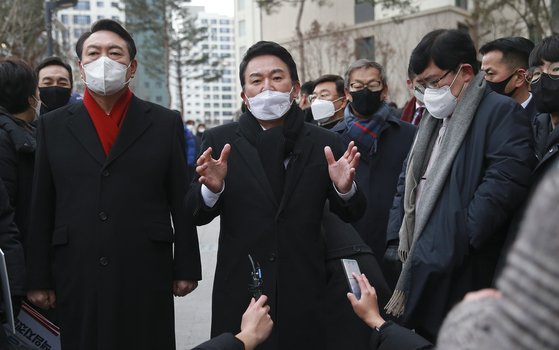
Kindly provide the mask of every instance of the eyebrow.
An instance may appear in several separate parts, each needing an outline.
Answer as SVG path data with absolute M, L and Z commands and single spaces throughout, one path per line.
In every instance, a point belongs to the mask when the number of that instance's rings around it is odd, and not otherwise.
M 100 50 L 101 48 L 101 46 L 96 44 L 91 44 L 87 46 L 86 49 L 95 49 Z M 118 49 L 123 50 L 125 49 L 121 46 L 119 45 L 113 44 L 108 47 L 109 50 L 114 49 Z
M 374 79 L 374 78 L 370 80 L 366 82 L 366 83 L 358 79 L 355 79 L 354 83 L 355 82 L 356 82 L 366 85 L 374 81 L 378 82 L 382 82 L 381 81 L 380 79 Z

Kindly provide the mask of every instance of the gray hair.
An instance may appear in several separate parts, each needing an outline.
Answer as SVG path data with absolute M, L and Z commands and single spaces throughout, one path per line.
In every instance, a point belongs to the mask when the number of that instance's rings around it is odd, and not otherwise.
M 368 59 L 359 59 L 351 64 L 345 72 L 344 77 L 345 87 L 349 89 L 349 79 L 352 72 L 357 69 L 366 68 L 372 68 L 377 69 L 380 73 L 381 81 L 384 87 L 386 84 L 386 76 L 384 68 L 378 63 Z

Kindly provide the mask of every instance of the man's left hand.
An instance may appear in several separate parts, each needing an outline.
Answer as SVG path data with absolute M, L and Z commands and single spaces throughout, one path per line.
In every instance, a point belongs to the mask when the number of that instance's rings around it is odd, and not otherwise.
M 197 288 L 199 282 L 195 281 L 183 280 L 175 280 L 173 283 L 173 291 L 174 295 L 180 297 L 184 296 L 188 294 Z
M 324 150 L 326 159 L 328 163 L 328 167 L 329 175 L 337 190 L 341 193 L 347 193 L 351 190 L 353 183 L 356 169 L 359 163 L 360 154 L 353 141 L 351 141 L 346 151 L 340 159 L 336 161 L 330 147 L 326 146 Z

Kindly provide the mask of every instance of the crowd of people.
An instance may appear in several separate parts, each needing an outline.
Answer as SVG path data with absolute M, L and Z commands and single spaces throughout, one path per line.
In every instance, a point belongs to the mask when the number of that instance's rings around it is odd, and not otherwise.
M 261 41 L 248 48 L 238 67 L 243 107 L 238 121 L 210 129 L 171 110 L 137 98 L 129 87 L 139 64 L 133 36 L 115 21 L 106 19 L 95 23 L 76 42 L 80 76 L 86 87 L 82 100 L 75 92 L 71 66 L 55 56 L 45 59 L 34 69 L 16 57 L 0 61 L 0 247 L 6 256 L 12 299 L 15 314 L 25 298 L 61 327 L 61 349 L 176 349 L 173 296 L 184 296 L 195 290 L 202 275 L 197 228 L 220 216 L 220 232 L 212 300 L 211 339 L 195 349 L 471 349 L 555 349 L 559 347 L 558 313 L 559 263 L 554 254 L 559 245 L 559 235 L 553 224 L 559 192 L 557 154 L 559 150 L 559 36 L 549 36 L 536 45 L 522 37 L 498 38 L 477 50 L 467 32 L 439 28 L 425 35 L 411 53 L 406 82 L 411 98 L 400 111 L 390 101 L 385 66 L 364 58 L 349 64 L 344 75 L 327 74 L 301 85 L 291 53 L 276 42 Z M 356 259 L 362 274 L 346 275 L 340 259 Z M 357 279 L 361 297 L 349 292 L 348 277 Z M 5 334 L 0 330 L 0 349 L 9 348 Z

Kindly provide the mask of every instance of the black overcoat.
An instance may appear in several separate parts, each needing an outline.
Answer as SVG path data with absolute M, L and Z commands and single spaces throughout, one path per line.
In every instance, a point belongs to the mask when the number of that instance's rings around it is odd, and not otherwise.
M 29 220 L 29 209 L 31 201 L 31 196 L 36 142 L 32 126 L 7 114 L 0 111 L 0 175 L 6 188 L 10 203 L 15 213 L 15 222 L 22 237 L 21 240 L 23 242 L 27 232 Z
M 227 142 L 232 147 L 228 162 L 228 168 L 224 190 L 214 207 L 209 208 L 202 203 L 200 184 L 196 183 L 188 194 L 197 225 L 207 224 L 216 216 L 221 214 L 219 244 L 212 302 L 212 337 L 225 332 L 236 334 L 239 330 L 242 315 L 251 300 L 248 291 L 250 264 L 246 255 L 250 254 L 260 264 L 263 276 L 263 292 L 269 297 L 270 313 L 275 324 L 271 336 L 259 349 L 324 349 L 324 335 L 320 331 L 319 308 L 326 284 L 325 248 L 320 228 L 325 199 L 330 199 L 330 208 L 346 221 L 354 220 L 360 217 L 366 204 L 363 195 L 359 190 L 346 204 L 336 195 L 328 173 L 324 150 L 325 145 L 331 146 L 337 159 L 342 153 L 340 141 L 337 135 L 313 125 L 305 124 L 296 141 L 293 151 L 294 156 L 287 168 L 282 201 L 277 201 L 268 180 L 257 150 L 246 138 L 239 123 L 232 123 L 205 131 L 201 150 L 212 147 L 215 160 Z M 246 113 L 241 116 L 240 124 L 253 116 Z M 303 118 L 303 111 L 297 110 L 297 117 Z
M 33 193 L 32 218 L 28 242 L 29 289 L 55 289 L 60 320 L 63 349 L 97 350 L 138 349 L 175 349 L 173 292 L 172 287 L 173 280 L 200 280 L 200 261 L 197 234 L 190 215 L 186 215 L 184 199 L 188 188 L 182 123 L 178 115 L 164 108 L 133 97 L 128 108 L 115 143 L 106 158 L 93 124 L 83 103 L 78 103 L 59 109 L 40 118 L 38 125 L 38 142 Z

